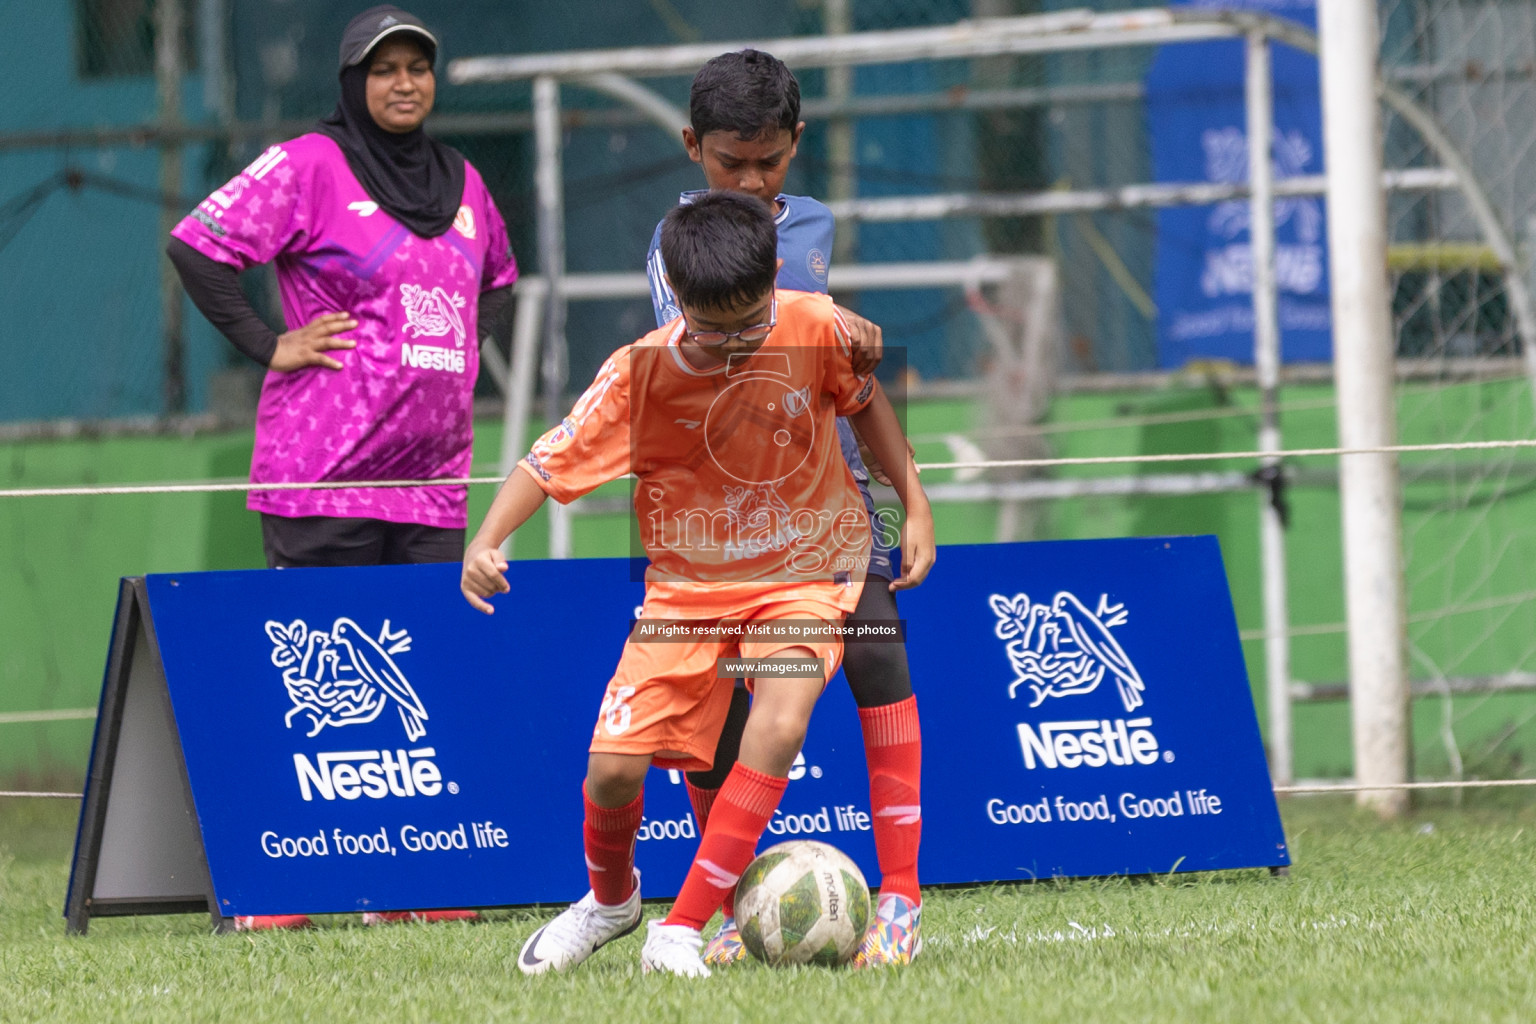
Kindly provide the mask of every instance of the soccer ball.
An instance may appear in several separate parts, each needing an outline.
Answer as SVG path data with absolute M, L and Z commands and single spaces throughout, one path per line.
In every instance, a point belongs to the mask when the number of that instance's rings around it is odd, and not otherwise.
M 737 888 L 736 917 L 744 945 L 755 958 L 775 966 L 803 964 L 839 965 L 850 959 L 864 938 L 872 910 L 865 878 L 855 863 L 834 846 L 812 840 L 797 840 L 776 845 L 757 857 L 744 872 Z

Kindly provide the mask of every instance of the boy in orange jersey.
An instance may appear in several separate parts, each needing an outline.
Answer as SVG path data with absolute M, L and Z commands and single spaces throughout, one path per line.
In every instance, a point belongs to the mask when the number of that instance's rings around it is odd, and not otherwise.
M 651 921 L 641 957 L 643 970 L 706 977 L 700 930 L 739 879 L 781 797 L 817 699 L 841 660 L 841 641 L 823 630 L 806 640 L 793 632 L 808 623 L 839 623 L 858 602 L 870 550 L 869 519 L 839 447 L 834 418 L 849 415 L 874 454 L 888 467 L 907 463 L 907 446 L 888 400 L 873 378 L 854 373 L 846 325 L 826 295 L 775 290 L 777 233 L 769 207 L 753 197 L 719 191 L 674 210 L 663 224 L 661 247 L 682 316 L 611 357 L 564 422 L 541 438 L 503 486 L 466 553 L 461 589 L 472 606 L 490 613 L 487 599 L 508 589 L 499 545 L 550 496 L 566 502 L 628 472 L 636 475 L 635 507 L 648 557 L 644 621 L 757 625 L 763 630 L 653 643 L 632 635 L 605 695 L 590 749 L 583 834 L 592 892 L 530 937 L 518 963 L 527 974 L 571 968 L 606 943 L 638 927 L 642 911 L 633 851 L 642 813 L 644 776 L 651 764 L 690 771 L 709 767 L 731 698 L 732 679 L 717 677 L 717 659 L 734 656 L 761 661 L 738 760 L 721 788 L 684 885 L 665 921 Z M 907 513 L 902 584 L 920 583 L 934 561 L 933 523 L 926 497 L 912 473 L 892 481 Z
M 803 134 L 799 83 L 788 67 L 770 54 L 750 49 L 722 54 L 706 63 L 692 81 L 688 123 L 681 138 L 691 158 L 701 167 L 707 186 L 756 196 L 774 209 L 782 263 L 776 284 L 783 289 L 827 293 L 835 226 L 831 211 L 812 197 L 784 193 L 786 178 Z M 922 828 L 920 719 L 904 642 L 899 639 L 886 642 L 861 642 L 846 648 L 842 669 L 857 708 L 869 778 L 869 809 L 880 880 L 874 915 L 853 961 L 855 968 L 908 964 L 921 948 L 921 896 L 917 867 Z M 848 627 L 898 620 L 896 572 L 891 562 L 893 539 L 880 521 L 867 484 L 872 477 L 886 483 L 882 472 L 866 466 L 848 421 L 838 420 L 842 449 L 875 527 L 875 543 L 859 605 L 846 617 Z M 709 771 L 684 773 L 687 791 L 701 831 L 736 755 L 751 701 L 743 683 L 738 685 Z M 726 965 L 747 956 L 734 915 L 733 898 L 728 896 L 722 909 L 723 921 L 703 950 L 706 965 Z M 659 224 L 646 257 L 657 326 L 664 326 L 679 315 L 659 247 Z M 853 334 L 855 369 L 868 372 L 881 360 L 882 332 L 878 326 L 839 306 Z M 684 192 L 679 202 L 687 203 L 702 192 Z M 916 475 L 916 464 L 907 463 L 906 472 Z

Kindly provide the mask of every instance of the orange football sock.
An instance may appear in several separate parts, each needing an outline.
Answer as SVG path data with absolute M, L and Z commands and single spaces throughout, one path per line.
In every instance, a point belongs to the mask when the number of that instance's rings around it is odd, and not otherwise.
M 629 898 L 633 890 L 634 846 L 643 815 L 643 793 L 628 805 L 618 808 L 604 808 L 592 802 L 583 784 L 585 815 L 583 837 L 590 885 L 599 905 L 616 906 Z
M 720 792 L 720 788 L 706 788 L 697 786 L 685 778 L 685 784 L 691 804 L 695 814 L 699 835 L 703 837 L 711 808 Z M 723 905 L 723 913 L 727 916 L 734 916 L 735 890 L 734 886 L 726 895 Z
M 721 790 L 717 788 L 710 789 L 697 786 L 685 778 L 685 786 L 694 812 L 699 833 L 702 837 L 712 807 Z
M 881 874 L 880 893 L 895 893 L 920 903 L 917 866 L 922 824 L 920 794 L 921 740 L 915 696 L 893 704 L 859 710 L 870 779 L 874 838 Z
M 699 931 L 722 905 L 726 895 L 733 892 L 741 874 L 753 858 L 757 843 L 778 805 L 787 785 L 787 779 L 765 775 L 738 762 L 731 770 L 714 803 L 698 851 L 680 892 L 665 922 L 669 925 L 685 925 Z

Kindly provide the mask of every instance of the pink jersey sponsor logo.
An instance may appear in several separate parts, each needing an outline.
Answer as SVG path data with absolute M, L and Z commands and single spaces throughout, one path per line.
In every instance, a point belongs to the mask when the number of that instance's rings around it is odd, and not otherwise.
M 406 329 L 413 337 L 429 336 L 442 337 L 452 332 L 456 346 L 463 347 L 467 330 L 459 311 L 467 302 L 457 290 L 450 295 L 442 286 L 434 286 L 431 290 L 412 284 L 400 284 L 401 302 L 405 310 L 408 323 Z
M 403 343 L 401 350 L 401 364 L 410 366 L 414 368 L 461 374 L 466 372 L 466 358 L 463 351 L 449 348 Z

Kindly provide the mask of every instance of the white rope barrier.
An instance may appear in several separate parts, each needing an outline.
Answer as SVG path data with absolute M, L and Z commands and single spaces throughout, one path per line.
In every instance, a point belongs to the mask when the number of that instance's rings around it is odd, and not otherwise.
M 1213 461 L 1235 459 L 1262 459 L 1441 452 L 1536 448 L 1536 439 L 1514 439 L 1510 440 L 1348 448 L 1310 448 L 1268 452 L 1256 451 L 1165 454 L 978 461 L 963 461 L 917 464 L 923 470 L 1017 468 L 1046 468 L 1058 466 L 1076 466 L 1122 464 L 1142 464 L 1193 461 Z
M 1523 787 L 1536 785 L 1536 779 L 1511 779 L 1507 780 L 1475 780 L 1404 783 L 1385 785 L 1366 785 L 1351 783 L 1327 784 L 1323 783 L 1278 787 L 1274 787 L 1274 792 L 1278 795 L 1375 792 L 1483 788 Z
M 1251 405 L 1234 404 L 1214 408 L 1079 420 L 1065 420 L 1008 426 L 938 431 L 912 435 L 909 439 L 915 444 L 943 442 L 956 436 L 972 439 L 1002 439 L 1091 432 L 1249 418 L 1256 419 L 1261 415 L 1261 408 Z M 1294 413 L 1322 411 L 1337 408 L 1337 397 L 1286 401 L 1278 404 L 1277 409 L 1281 416 Z M 1404 386 L 1398 390 L 1398 398 L 1406 400 L 1442 393 L 1460 383 L 1449 385 Z M 1525 380 L 1523 373 L 1491 379 Z M 1490 381 L 1480 380 L 1474 383 L 1482 384 Z
M 1404 783 L 1385 785 L 1366 785 L 1351 783 L 1324 783 L 1273 787 L 1273 792 L 1278 795 L 1323 794 L 1341 794 L 1369 792 L 1522 787 L 1536 786 L 1536 779 L 1511 779 L 1507 780 L 1474 780 Z M 34 791 L 0 791 L 0 798 L 81 799 L 82 793 Z
M 1251 451 L 1206 452 L 1001 460 L 979 460 L 917 463 L 919 470 L 990 469 L 1169 463 L 1173 462 L 1270 459 L 1522 449 L 1536 449 L 1536 439 L 1503 440 L 1349 448 L 1304 448 L 1273 452 Z M 485 476 L 407 480 L 291 482 L 257 483 L 245 482 L 26 488 L 0 489 L 0 498 L 19 498 L 315 490 L 366 488 L 485 485 L 503 483 L 503 476 Z
M 446 486 L 499 483 L 505 478 L 497 476 L 375 481 L 335 481 L 255 483 L 247 481 L 216 483 L 134 485 L 111 485 L 92 487 L 63 487 L 8 489 L 0 490 L 0 498 L 53 497 L 109 495 L 180 494 L 270 491 L 289 491 L 368 488 Z

